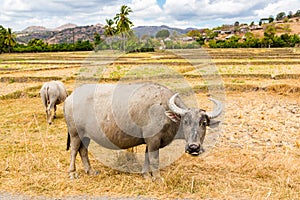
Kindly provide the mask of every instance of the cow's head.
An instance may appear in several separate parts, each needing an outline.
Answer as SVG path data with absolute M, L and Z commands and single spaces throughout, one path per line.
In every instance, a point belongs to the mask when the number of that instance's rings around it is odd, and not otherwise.
M 207 112 L 204 110 L 196 108 L 181 108 L 175 104 L 175 99 L 178 93 L 172 96 L 169 101 L 168 106 L 171 111 L 167 111 L 166 114 L 171 120 L 175 122 L 180 123 L 180 130 L 184 135 L 185 141 L 186 139 L 186 144 L 185 151 L 190 154 L 194 155 L 198 155 L 204 151 L 202 144 L 204 140 L 206 132 L 206 127 L 208 126 L 213 128 L 219 125 L 220 121 L 212 120 L 217 117 L 221 114 L 222 110 L 222 103 L 212 98 L 208 99 L 216 104 L 216 108 L 211 112 Z

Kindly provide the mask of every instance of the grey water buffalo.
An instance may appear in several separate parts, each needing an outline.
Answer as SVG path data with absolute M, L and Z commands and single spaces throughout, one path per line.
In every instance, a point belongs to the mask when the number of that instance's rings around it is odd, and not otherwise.
M 52 119 L 56 117 L 56 109 L 57 109 L 56 105 L 57 105 L 65 101 L 65 100 L 68 95 L 68 94 L 64 85 L 61 81 L 52 81 L 44 83 L 40 91 L 40 95 L 44 106 L 46 111 L 46 115 L 47 121 L 50 125 L 52 123 Z M 51 110 L 53 110 L 53 114 L 52 112 Z
M 133 84 L 88 84 L 78 87 L 66 100 L 64 106 L 64 114 L 68 129 L 67 151 L 71 147 L 71 155 L 69 171 L 70 178 L 76 177 L 75 159 L 78 151 L 79 152 L 86 173 L 93 174 L 95 171 L 91 168 L 88 156 L 88 146 L 91 139 L 103 147 L 111 149 L 125 149 L 144 144 L 146 145 L 145 159 L 143 169 L 143 174 L 154 179 L 160 177 L 159 170 L 159 149 L 164 147 L 169 144 L 175 139 L 180 138 L 186 141 L 185 151 L 190 154 L 194 155 L 198 155 L 204 151 L 202 146 L 206 132 L 206 126 L 218 126 L 220 121 L 212 120 L 221 114 L 222 110 L 222 103 L 214 99 L 210 99 L 216 106 L 212 112 L 206 112 L 205 110 L 197 108 L 188 108 L 177 94 L 176 94 L 169 89 L 161 85 L 150 83 L 137 83 Z

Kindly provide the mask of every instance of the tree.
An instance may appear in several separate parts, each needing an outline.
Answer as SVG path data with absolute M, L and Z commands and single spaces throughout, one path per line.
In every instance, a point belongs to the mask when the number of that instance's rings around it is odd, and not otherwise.
M 263 44 L 268 45 L 266 46 L 271 47 L 272 43 L 273 45 L 275 34 L 276 34 L 276 30 L 274 24 L 269 25 L 267 26 L 265 31 L 264 34 L 264 38 L 262 40 Z
M 129 18 L 128 17 L 129 13 L 133 12 L 132 11 L 131 8 L 125 5 L 122 5 L 120 11 L 120 13 L 116 14 L 115 18 L 114 19 L 117 26 L 117 32 L 121 34 L 123 39 L 123 49 L 125 52 L 125 37 L 130 34 L 129 31 L 130 31 L 133 24 Z
M 281 12 L 277 14 L 276 19 L 278 21 L 284 19 L 286 16 L 285 12 Z
M 200 38 L 201 37 L 201 33 L 200 30 L 190 30 L 186 35 L 190 37 L 196 38 Z
M 5 34 L 4 39 L 4 44 L 7 46 L 9 54 L 11 52 L 11 48 L 15 46 L 16 44 L 16 39 L 15 41 L 16 36 L 17 35 L 13 34 L 11 28 L 8 28 Z
M 89 40 L 84 41 L 78 40 L 75 44 L 75 50 L 78 51 L 89 51 L 93 49 L 93 45 L 89 42 Z
M 293 12 L 291 11 L 289 11 L 288 16 L 287 14 L 288 19 L 292 18 L 293 16 Z
M 5 40 L 6 29 L 2 26 L 0 24 L 0 53 L 4 52 L 5 51 L 4 38 Z
M 110 37 L 114 36 L 117 31 L 115 26 L 114 28 L 114 21 L 111 19 L 106 19 L 106 25 L 104 27 L 105 30 L 104 33 L 106 37 Z M 109 45 L 111 50 L 112 48 L 111 42 L 112 42 L 110 38 L 109 40 Z
M 116 32 L 116 28 L 112 25 L 114 25 L 114 21 L 111 19 L 106 19 L 106 25 L 104 27 L 105 30 L 104 33 L 106 37 L 110 37 L 114 35 Z
M 276 30 L 274 24 L 269 25 L 267 26 L 265 31 L 264 32 L 264 36 L 269 38 L 273 38 L 275 36 L 276 32 Z
M 205 30 L 206 38 L 209 39 L 215 39 L 213 38 L 218 37 L 218 33 L 213 31 L 209 29 L 207 29 Z
M 101 49 L 107 49 L 105 48 L 106 46 L 104 40 L 102 39 L 99 33 L 94 33 L 94 50 L 97 51 Z
M 163 29 L 157 32 L 155 37 L 158 38 L 164 39 L 170 36 L 170 33 L 167 29 Z
M 258 47 L 258 45 L 259 39 L 256 37 L 255 36 L 253 33 L 254 32 L 247 32 L 245 35 L 246 39 L 244 43 L 245 43 L 244 47 L 249 48 L 254 48 Z
M 29 49 L 29 51 L 33 51 L 38 52 L 44 51 L 47 47 L 47 44 L 45 43 L 44 42 L 42 39 L 34 38 L 30 40 L 27 45 L 28 45 Z
M 269 19 L 269 23 L 272 23 L 274 20 L 274 18 L 271 14 L 268 19 Z

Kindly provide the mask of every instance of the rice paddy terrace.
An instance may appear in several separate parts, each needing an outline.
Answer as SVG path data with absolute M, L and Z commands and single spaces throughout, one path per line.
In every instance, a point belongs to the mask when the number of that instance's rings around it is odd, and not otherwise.
M 61 198 L 72 196 L 147 197 L 162 199 L 168 198 L 217 199 L 299 199 L 300 193 L 300 50 L 295 48 L 285 49 L 215 49 L 179 50 L 149 53 L 124 54 L 110 51 L 100 52 L 75 52 L 24 54 L 0 54 L 0 171 L 0 193 L 7 192 L 15 194 Z M 207 101 L 207 96 L 217 88 L 225 94 L 223 101 L 226 107 L 223 117 L 223 126 L 219 129 L 220 135 L 214 147 L 209 149 L 204 155 L 195 158 L 184 154 L 175 162 L 162 169 L 163 184 L 144 180 L 141 175 L 117 171 L 104 165 L 92 156 L 92 165 L 101 173 L 97 176 L 86 176 L 78 158 L 77 165 L 81 178 L 73 181 L 68 179 L 67 172 L 69 161 L 69 152 L 65 151 L 67 131 L 62 112 L 62 106 L 58 106 L 58 117 L 50 127 L 46 123 L 44 112 L 39 96 L 39 90 L 43 83 L 49 80 L 60 80 L 64 82 L 69 92 L 82 83 L 114 83 L 140 81 L 154 81 L 184 93 L 188 86 L 195 92 L 200 105 L 209 110 L 210 105 Z
M 244 91 L 259 90 L 273 90 L 278 91 L 281 87 L 283 92 L 289 92 L 288 87 L 293 91 L 299 91 L 300 69 L 300 50 L 296 49 L 205 49 L 203 50 L 190 50 L 166 52 L 131 54 L 119 54 L 115 52 L 100 52 L 96 53 L 86 52 L 50 53 L 28 54 L 6 54 L 0 55 L 0 79 L 1 85 L 0 94 L 0 98 L 5 98 L 6 95 L 22 91 L 34 86 L 39 87 L 44 81 L 51 80 L 62 80 L 70 84 L 70 90 L 74 80 L 78 80 L 80 76 L 85 75 L 85 78 L 92 78 L 94 82 L 113 81 L 117 81 L 125 77 L 128 79 L 141 79 L 148 75 L 152 79 L 166 75 L 171 72 L 165 68 L 176 71 L 172 74 L 180 74 L 196 88 L 206 83 L 199 80 L 208 74 L 200 70 L 208 66 L 212 67 L 217 71 L 213 73 L 221 76 L 227 90 L 240 90 Z M 148 72 L 139 70 L 140 76 L 136 73 L 136 68 L 142 66 L 148 66 Z M 93 72 L 84 74 L 92 68 Z

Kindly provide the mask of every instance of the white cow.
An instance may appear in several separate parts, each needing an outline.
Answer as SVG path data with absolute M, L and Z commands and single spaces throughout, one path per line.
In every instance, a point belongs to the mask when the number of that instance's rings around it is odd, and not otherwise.
M 56 118 L 56 105 L 57 105 L 65 101 L 65 100 L 68 95 L 68 94 L 64 85 L 61 81 L 52 81 L 44 83 L 40 91 L 41 98 L 46 111 L 47 122 L 50 124 L 52 123 L 52 119 L 55 118 Z M 52 114 L 51 110 L 55 110 L 54 111 Z

